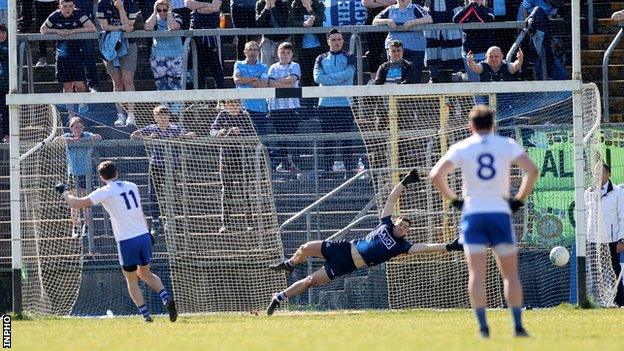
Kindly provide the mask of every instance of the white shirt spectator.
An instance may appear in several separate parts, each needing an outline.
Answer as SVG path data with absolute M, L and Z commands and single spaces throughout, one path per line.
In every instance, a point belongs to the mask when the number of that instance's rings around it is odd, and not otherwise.
M 584 193 L 587 215 L 587 234 L 589 242 L 604 243 L 609 243 L 624 239 L 624 190 L 620 187 L 611 183 L 610 179 L 599 190 L 599 194 L 594 187 L 588 188 Z
M 301 75 L 300 65 L 294 61 L 287 64 L 282 64 L 278 62 L 271 65 L 268 72 L 268 79 L 277 80 L 291 76 L 295 76 L 297 80 L 293 86 L 294 87 L 299 87 Z M 279 110 L 300 108 L 300 100 L 297 98 L 282 98 L 278 99 L 268 99 L 268 106 L 269 110 Z

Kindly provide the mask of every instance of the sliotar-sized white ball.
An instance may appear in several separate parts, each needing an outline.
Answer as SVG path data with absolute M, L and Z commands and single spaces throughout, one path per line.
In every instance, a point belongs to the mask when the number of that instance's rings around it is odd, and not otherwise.
M 570 258 L 570 256 L 569 252 L 565 247 L 561 246 L 556 246 L 550 251 L 550 255 L 549 256 L 550 260 L 554 265 L 559 267 L 563 266 L 567 264 Z

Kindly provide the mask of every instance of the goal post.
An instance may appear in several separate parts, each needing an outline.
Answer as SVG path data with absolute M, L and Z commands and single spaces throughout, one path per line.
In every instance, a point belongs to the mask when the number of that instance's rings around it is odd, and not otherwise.
M 164 140 L 146 140 L 143 153 L 148 155 L 161 148 L 165 162 L 161 174 L 146 168 L 147 162 L 124 161 L 122 173 L 139 174 L 135 169 L 147 170 L 152 180 L 160 176 L 167 190 L 156 195 L 166 233 L 154 257 L 164 264 L 175 294 L 183 301 L 182 310 L 186 312 L 222 311 L 260 308 L 273 290 L 284 288 L 286 281 L 267 272 L 266 265 L 293 253 L 291 249 L 303 243 L 294 231 L 289 238 L 278 238 L 274 187 L 296 187 L 306 176 L 286 181 L 275 175 L 263 137 L 255 135 L 230 141 L 212 137 L 208 131 L 224 100 L 256 98 L 270 99 L 285 96 L 281 89 L 238 90 L 77 94 L 29 94 L 8 96 L 8 102 L 23 122 L 22 132 L 39 117 L 58 130 L 64 126 L 53 118 L 58 104 L 85 103 L 92 105 L 134 102 L 139 127 L 153 123 L 152 109 L 161 102 L 174 107 L 186 128 L 200 134 L 196 139 Z M 495 103 L 501 117 L 499 131 L 529 145 L 531 155 L 543 155 L 558 174 L 569 174 L 573 163 L 575 204 L 583 204 L 583 192 L 596 175 L 591 167 L 593 155 L 599 142 L 599 111 L 594 105 L 598 97 L 596 88 L 576 81 L 532 82 L 362 86 L 349 89 L 314 87 L 288 91 L 288 98 L 348 97 L 364 144 L 379 209 L 402 170 L 417 167 L 425 174 L 450 145 L 466 135 L 467 112 L 475 103 L 475 95 L 489 96 L 490 106 Z M 380 267 L 385 276 L 388 307 L 466 307 L 465 288 L 465 263 L 461 255 L 402 256 Z M 52 207 L 42 207 L 46 218 L 55 218 L 61 238 L 28 237 L 27 242 L 40 244 L 27 258 L 38 265 L 39 285 L 52 284 L 62 275 L 57 266 L 45 268 L 51 262 L 42 255 L 76 259 L 65 282 L 66 290 L 61 293 L 40 287 L 48 296 L 36 310 L 57 314 L 78 313 L 74 304 L 80 304 L 82 290 L 93 284 L 84 275 L 92 264 L 110 263 L 114 256 L 114 250 L 97 253 L 80 265 L 77 259 L 85 254 L 85 247 L 61 245 L 72 242 L 69 212 L 54 212 Z M 456 233 L 458 214 L 447 207 L 434 189 L 425 180 L 422 188 L 410 189 L 401 201 L 400 213 L 415 217 L 417 225 L 408 238 L 413 241 L 435 242 L 448 240 Z M 563 196 L 557 200 L 560 204 L 568 200 L 566 191 L 547 189 L 516 222 L 527 262 L 537 262 L 545 274 L 565 275 L 565 268 L 554 272 L 543 251 L 557 240 L 544 237 L 542 225 L 553 218 L 548 197 Z M 63 207 L 43 185 L 65 176 L 65 149 L 54 144 L 41 147 L 51 153 L 41 159 L 54 163 L 45 167 L 41 161 L 20 176 L 42 178 L 39 184 L 29 183 L 41 199 L 53 199 L 50 206 Z M 552 162 L 543 153 L 555 147 L 570 158 L 562 141 L 574 139 L 574 160 L 570 165 L 562 159 Z M 502 304 L 498 276 L 493 271 L 487 282 L 494 306 Z M 21 153 L 50 135 L 38 130 L 39 140 L 35 142 L 32 130 L 22 136 Z M 566 222 L 565 232 L 576 231 L 577 244 L 579 230 L 587 227 L 577 205 L 575 229 Z M 561 294 L 548 285 L 544 306 L 561 302 Z M 352 282 L 346 285 L 361 287 L 361 296 L 377 294 L 370 288 L 379 284 Z M 226 164 L 220 161 L 225 149 L 226 154 L 238 150 L 238 162 Z M 246 183 L 231 183 L 220 175 L 225 168 L 226 174 L 240 174 Z M 223 197 L 223 184 L 234 184 L 234 197 Z M 52 310 L 44 305 L 53 300 L 63 302 L 64 309 Z M 231 225 L 222 232 L 224 211 L 235 212 L 228 220 Z M 47 206 L 39 199 L 26 197 L 31 205 Z M 460 187 L 459 173 L 452 176 L 452 187 Z M 111 156 L 123 154 L 122 148 L 107 149 Z M 579 116 L 580 130 L 568 128 Z M 544 283 L 530 276 L 533 289 Z M 25 274 L 32 278 L 33 269 L 30 265 Z M 193 293 L 196 286 L 211 287 Z M 331 234 L 322 233 L 315 239 L 324 239 Z M 12 243 L 24 244 L 23 236 Z M 558 207 L 555 217 L 564 215 Z M 573 107 L 577 103 L 581 104 L 580 112 Z M 110 240 L 110 235 L 97 240 Z M 574 99 L 577 90 L 581 99 Z M 25 306 L 33 308 L 30 300 Z M 588 139 L 590 132 L 597 136 Z

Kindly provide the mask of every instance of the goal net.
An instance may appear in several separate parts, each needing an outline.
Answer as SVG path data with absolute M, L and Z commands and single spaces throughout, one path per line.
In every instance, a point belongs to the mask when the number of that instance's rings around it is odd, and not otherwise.
M 406 170 L 418 168 L 424 177 L 452 144 L 468 136 L 467 115 L 476 102 L 489 103 L 497 112 L 497 133 L 515 139 L 523 146 L 538 165 L 541 177 L 538 181 L 535 192 L 528 200 L 526 208 L 514 215 L 514 227 L 519 245 L 519 270 L 525 293 L 525 304 L 531 306 L 552 306 L 569 300 L 571 267 L 558 268 L 549 263 L 548 254 L 554 245 L 565 245 L 569 250 L 574 243 L 574 218 L 572 106 L 572 95 L 568 92 L 531 92 L 527 93 L 504 93 L 476 96 L 470 93 L 429 96 L 405 95 L 401 96 L 353 98 L 354 113 L 366 145 L 375 181 L 377 206 L 381 209 L 392 187 Z M 430 308 L 469 307 L 466 261 L 460 253 L 437 253 L 432 254 L 405 256 L 393 260 L 386 264 L 389 306 L 393 308 Z M 442 200 L 430 182 L 426 181 L 406 191 L 397 207 L 398 212 L 412 219 L 413 223 L 408 239 L 413 242 L 447 242 L 458 235 L 460 214 Z M 589 184 L 596 175 L 591 167 L 599 157 L 599 95 L 594 85 L 583 89 L 584 134 L 593 133 L 586 146 L 587 179 Z M 504 307 L 502 283 L 494 258 L 490 253 L 486 286 L 489 306 Z M 605 273 L 611 267 L 598 251 L 590 251 L 589 270 Z M 448 179 L 455 193 L 461 193 L 461 173 L 457 170 Z M 512 173 L 512 194 L 518 189 L 522 173 L 515 169 Z
M 477 103 L 487 103 L 497 111 L 497 133 L 516 139 L 539 165 L 541 177 L 525 208 L 514 216 L 514 227 L 520 247 L 520 271 L 527 305 L 543 308 L 568 301 L 575 277 L 573 266 L 554 267 L 547 257 L 552 246 L 562 245 L 571 250 L 575 239 L 573 168 L 572 92 L 528 83 L 503 84 L 493 92 L 474 93 L 472 85 L 442 91 L 447 85 L 420 90 L 408 86 L 354 87 L 348 91 L 328 88 L 304 88 L 300 110 L 284 114 L 292 124 L 284 132 L 269 113 L 266 134 L 258 132 L 256 117 L 240 112 L 239 100 L 253 96 L 243 91 L 216 91 L 212 95 L 182 92 L 158 92 L 152 96 L 136 94 L 131 98 L 109 93 L 106 101 L 92 93 L 81 108 L 71 110 L 62 105 L 25 105 L 20 108 L 21 152 L 25 152 L 43 140 L 50 140 L 22 161 L 22 228 L 24 299 L 25 309 L 49 314 L 102 315 L 110 308 L 116 314 L 136 314 L 117 264 L 117 252 L 108 216 L 99 205 L 87 211 L 72 212 L 53 189 L 53 184 L 73 173 L 72 187 L 82 195 L 101 185 L 94 169 L 101 160 L 115 160 L 122 178 L 139 184 L 143 207 L 156 238 L 152 268 L 171 289 L 182 312 L 251 311 L 264 310 L 272 294 L 323 265 L 323 259 L 310 260 L 289 277 L 269 271 L 267 266 L 291 255 L 306 241 L 332 238 L 349 240 L 366 235 L 376 224 L 379 213 L 391 189 L 409 169 L 418 168 L 424 179 L 401 196 L 396 212 L 414 220 L 407 238 L 412 242 L 446 242 L 458 235 L 459 212 L 452 210 L 424 177 L 450 145 L 468 136 L 467 113 Z M 468 307 L 466 260 L 460 252 L 400 256 L 387 263 L 337 280 L 289 302 L 293 308 L 445 308 Z M 583 87 L 583 122 L 586 189 L 600 178 L 595 166 L 613 146 L 604 146 L 599 125 L 599 96 L 595 85 Z M 607 300 L 615 279 L 604 245 L 587 245 L 588 290 L 595 299 Z M 493 257 L 488 258 L 488 305 L 500 307 L 504 305 L 501 279 Z M 83 118 L 87 131 L 101 135 L 103 140 L 75 142 L 61 137 L 68 132 L 70 113 Z M 287 220 L 346 181 L 349 185 L 296 221 L 280 227 Z M 112 126 L 117 110 L 112 101 L 137 118 L 137 128 Z M 319 97 L 346 97 L 349 109 L 315 108 Z M 143 286 L 150 309 L 164 312 L 156 295 Z M 461 174 L 455 171 L 448 180 L 457 193 L 461 190 Z M 274 89 L 257 89 L 254 98 L 275 98 Z M 513 170 L 512 187 L 518 188 L 522 172 Z M 354 128 L 345 125 L 345 110 L 349 112 Z M 364 170 L 370 172 L 353 181 L 348 180 Z M 357 221 L 349 231 L 341 229 Z
M 265 267 L 284 256 L 277 231 L 276 213 L 266 153 L 247 117 L 241 116 L 240 132 L 217 137 L 212 135 L 210 127 L 220 109 L 215 104 L 176 102 L 167 104 L 137 103 L 132 105 L 139 127 L 148 127 L 144 133 L 135 133 L 136 142 L 129 140 L 133 130 L 117 130 L 90 124 L 87 116 L 82 117 L 88 131 L 105 137 L 103 141 L 87 138 L 77 141 L 71 134 L 74 127 L 63 128 L 74 122 L 64 106 L 44 105 L 24 106 L 20 112 L 22 153 L 48 137 L 47 142 L 26 158 L 22 165 L 22 220 L 24 304 L 26 310 L 54 314 L 102 315 L 110 308 L 116 314 L 135 313 L 124 286 L 117 262 L 117 251 L 108 216 L 100 206 L 82 211 L 71 211 L 54 189 L 55 182 L 68 180 L 71 188 L 81 196 L 102 185 L 95 172 L 98 162 L 112 159 L 117 165 L 122 179 L 137 183 L 155 238 L 153 269 L 173 292 L 180 312 L 252 311 L 263 309 L 272 292 L 285 288 L 285 276 L 271 274 Z M 156 294 L 144 288 L 151 310 L 162 310 Z M 160 133 L 155 126 L 154 108 L 160 105 L 172 107 L 158 112 L 163 128 Z M 91 109 L 107 109 L 94 103 Z

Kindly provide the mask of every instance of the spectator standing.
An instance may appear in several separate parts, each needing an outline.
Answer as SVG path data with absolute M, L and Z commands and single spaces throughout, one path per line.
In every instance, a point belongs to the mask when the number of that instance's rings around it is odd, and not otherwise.
M 492 37 L 487 31 L 481 30 L 464 30 L 463 35 L 462 56 L 464 60 L 465 69 L 470 82 L 479 82 L 479 75 L 469 68 L 467 55 L 470 51 L 474 60 L 480 61 L 485 60 L 486 53 L 488 49 L 493 43 Z M 481 22 L 479 23 L 493 22 L 495 19 L 492 9 L 485 6 L 485 0 L 468 0 L 468 4 L 453 17 L 453 22 L 458 23 L 468 23 Z
M 535 74 L 538 80 L 544 80 L 548 79 L 561 80 L 567 79 L 567 74 L 565 66 L 565 49 L 562 41 L 551 36 L 550 20 L 549 16 L 542 6 L 535 6 L 528 17 L 532 18 L 530 31 L 529 32 L 530 38 L 525 38 L 522 47 L 526 51 L 527 61 L 533 65 Z
M 82 40 L 84 62 L 86 73 L 86 82 L 90 91 L 95 92 L 99 91 L 99 77 L 96 64 L 99 57 L 96 54 L 96 40 Z M 91 0 L 75 0 L 75 7 L 83 11 L 88 14 L 89 18 L 97 27 L 96 14 L 96 7 L 97 1 Z
M 59 1 L 55 0 L 35 0 L 34 4 L 36 19 L 36 26 L 41 27 L 45 23 L 49 16 L 59 8 Z M 45 67 L 47 64 L 47 41 L 38 41 L 38 51 L 39 57 L 35 67 Z
M 364 34 L 366 41 L 368 50 L 367 50 L 366 55 L 369 67 L 369 71 L 371 72 L 382 64 L 382 63 L 387 61 L 387 56 L 385 48 L 384 50 L 385 44 L 386 33 L 382 32 L 371 32 Z M 373 25 L 374 18 L 386 8 L 396 3 L 396 0 L 362 0 L 362 5 L 366 7 L 366 13 L 367 11 L 366 19 L 364 23 L 366 25 Z
M 407 61 L 403 58 L 403 51 L 404 53 L 403 44 L 399 41 L 394 41 L 389 44 L 389 54 L 390 60 L 381 64 L 377 71 L 374 83 L 375 85 L 392 84 L 414 84 L 418 83 L 415 78 L 416 74 L 414 70 L 414 66 L 411 62 Z
M 103 139 L 99 134 L 95 134 L 85 131 L 85 125 L 83 121 L 80 117 L 72 117 L 69 122 L 69 126 L 71 131 L 55 138 L 55 143 L 63 143 L 67 144 L 67 169 L 69 181 L 68 182 L 69 186 L 72 190 L 72 195 L 82 197 L 86 195 L 87 187 L 87 181 L 92 174 L 92 157 L 93 147 L 77 146 L 72 144 L 99 141 Z M 87 234 L 90 221 L 90 207 L 82 207 L 83 225 L 80 227 L 80 209 L 71 208 L 72 228 L 72 237 L 77 237 Z
M 223 233 L 229 228 L 254 228 L 253 217 L 254 210 L 250 206 L 250 195 L 253 191 L 247 191 L 249 185 L 244 182 L 240 182 L 241 176 L 241 165 L 247 164 L 246 155 L 245 147 L 234 146 L 235 140 L 220 147 L 219 161 L 222 186 L 221 193 L 221 227 L 218 232 Z M 240 100 L 225 100 L 224 109 L 218 113 L 211 127 L 210 133 L 213 137 L 224 138 L 234 138 L 242 136 L 251 136 L 255 135 L 253 127 L 250 122 L 250 115 L 242 107 Z M 233 216 L 242 212 L 244 216 Z M 236 223 L 242 220 L 246 223 Z M 243 193 L 243 199 L 239 194 Z
M 347 51 L 343 51 L 344 39 L 342 33 L 337 29 L 333 29 L 329 32 L 327 40 L 330 51 L 317 57 L 314 69 L 314 76 L 315 82 L 322 86 L 349 86 L 354 84 L 354 80 L 356 61 L 356 56 Z M 324 133 L 354 132 L 356 130 L 350 105 L 349 99 L 345 97 L 323 97 L 319 99 L 317 114 Z M 335 158 L 332 168 L 335 171 L 345 171 L 344 161 L 338 159 L 343 150 L 340 150 L 332 155 L 326 154 L 323 160 L 324 163 L 323 168 L 328 169 L 329 157 Z M 327 151 L 333 146 L 337 149 L 342 144 L 342 148 L 350 146 L 352 143 L 344 142 L 335 143 L 327 142 L 323 149 Z
M 301 77 L 301 70 L 299 64 L 292 61 L 293 55 L 293 47 L 291 43 L 285 42 L 279 45 L 277 53 L 280 61 L 270 66 L 268 73 L 268 86 L 279 88 L 298 88 Z M 277 99 L 271 99 L 267 102 L 269 111 L 268 118 L 273 125 L 276 133 L 285 135 L 292 134 L 298 130 L 298 126 L 300 111 L 300 103 L 299 98 L 281 98 Z M 286 154 L 286 159 L 284 164 L 292 171 L 296 173 L 297 169 L 293 161 L 289 146 L 282 143 L 278 146 L 280 153 Z M 281 162 L 282 167 L 281 170 L 285 170 Z M 286 149 L 285 153 L 283 149 Z
M 618 277 L 622 269 L 622 264 L 624 264 L 624 190 L 617 185 L 613 185 L 610 179 L 611 173 L 610 166 L 603 163 L 600 189 L 596 186 L 589 188 L 585 191 L 584 198 L 588 212 L 587 223 L 589 245 L 604 244 L 608 244 L 612 267 L 616 277 Z M 614 302 L 617 306 L 624 307 L 624 284 L 621 280 L 618 284 L 617 291 Z M 598 277 L 598 281 L 604 278 Z
M 183 72 L 183 65 L 184 47 L 180 37 L 170 37 L 166 38 L 153 38 L 151 57 L 151 66 L 154 77 L 156 88 L 159 90 L 182 90 L 182 85 L 181 80 Z M 182 17 L 174 13 L 172 8 L 167 0 L 157 0 L 154 5 L 153 12 L 145 23 L 145 30 L 149 31 L 152 30 L 161 31 L 176 30 L 180 29 L 183 22 Z
M 8 78 L 9 70 L 8 37 L 8 29 L 4 23 L 0 23 L 0 101 L 0 135 L 4 144 L 9 141 L 9 112 L 8 107 L 6 104 L 6 95 L 9 91 L 9 76 Z
M 85 68 L 83 54 L 83 46 L 81 41 L 58 41 L 56 51 L 56 78 L 58 82 L 62 84 L 64 93 L 84 92 L 88 91 L 85 82 Z M 44 34 L 57 34 L 61 36 L 65 36 L 77 33 L 94 32 L 96 31 L 95 25 L 91 21 L 87 13 L 75 8 L 73 0 L 60 0 L 58 7 L 59 9 L 50 14 L 40 28 L 40 32 Z
M 430 82 L 435 83 L 441 81 L 438 72 L 440 68 L 444 68 L 451 69 L 455 72 L 461 70 L 462 62 L 461 52 L 462 44 L 462 35 L 461 30 L 451 29 L 425 31 L 425 35 L 427 42 L 427 48 L 426 52 L 427 62 L 427 66 L 430 72 Z M 453 15 L 461 9 L 461 5 L 460 0 L 429 0 L 428 10 L 434 24 L 435 23 L 453 23 Z
M 514 81 L 518 79 L 513 75 L 521 69 L 523 62 L 523 55 L 522 50 L 519 50 L 517 54 L 517 61 L 510 63 L 503 59 L 503 54 L 500 48 L 494 46 L 489 48 L 486 54 L 486 59 L 478 63 L 475 63 L 474 57 L 470 51 L 467 55 L 467 59 L 469 67 L 474 73 L 479 74 L 481 82 Z
M 410 29 L 417 25 L 432 23 L 432 18 L 428 14 L 427 10 L 419 5 L 413 4 L 408 0 L 397 0 L 397 4 L 388 7 L 381 12 L 373 21 L 373 25 L 387 25 L 391 29 L 396 30 L 397 26 L 401 25 L 403 30 L 399 31 L 390 31 L 386 37 L 385 48 L 388 49 L 389 43 L 395 40 L 401 41 L 404 46 L 404 58 L 414 64 L 417 82 L 421 82 L 422 78 L 422 70 L 424 66 L 425 52 L 427 43 L 422 30 L 415 31 Z
M 256 26 L 259 28 L 280 28 L 288 26 L 288 20 L 289 6 L 287 1 L 281 0 L 258 0 L 256 4 Z M 277 49 L 280 43 L 288 40 L 288 34 L 268 34 L 262 36 L 260 44 L 260 58 L 261 62 L 269 66 L 278 61 L 277 54 Z
M 98 19 L 104 31 L 117 31 L 132 32 L 138 14 L 138 10 L 134 0 L 99 0 L 97 10 Z M 134 76 L 137 66 L 137 54 L 138 50 L 136 41 L 132 39 L 125 39 L 127 42 L 127 54 L 118 59 L 119 67 L 116 67 L 116 61 L 105 61 L 106 70 L 113 82 L 113 90 L 116 92 L 135 90 L 134 81 Z M 129 126 L 136 125 L 134 110 L 134 104 L 126 104 L 128 113 L 126 118 L 122 106 L 117 105 L 117 120 L 114 122 L 115 126 Z
M 300 85 L 305 86 L 314 86 L 314 81 L 313 72 L 315 59 L 320 55 L 327 51 L 325 34 L 319 33 L 317 34 L 296 34 L 292 36 L 292 44 L 295 55 L 301 67 L 301 76 Z M 322 27 L 325 19 L 325 4 L 319 0 L 293 0 L 289 10 L 288 23 L 288 27 L 301 27 L 305 28 Z
M 137 130 L 131 134 L 131 139 L 141 139 L 150 141 L 152 148 L 149 162 L 150 168 L 150 198 L 155 208 L 151 211 L 152 219 L 152 229 L 155 236 L 163 227 L 160 221 L 161 214 L 158 200 L 172 202 L 176 199 L 174 196 L 165 199 L 166 170 L 167 164 L 173 164 L 173 170 L 174 178 L 178 171 L 179 167 L 178 160 L 178 148 L 171 146 L 171 154 L 167 154 L 166 152 L 164 139 L 191 138 L 197 137 L 195 133 L 185 131 L 179 126 L 170 122 L 171 118 L 171 112 L 168 107 L 159 104 L 153 111 L 155 123 Z
M 172 12 L 177 15 L 183 20 L 179 28 L 183 30 L 187 30 L 190 28 L 191 14 L 191 10 L 185 6 L 185 0 L 170 0 L 170 7 L 172 8 Z
M 260 48 L 257 42 L 251 41 L 246 44 L 244 52 L 246 60 L 236 61 L 234 65 L 233 78 L 237 88 L 262 88 L 268 86 L 268 66 L 259 61 Z M 266 134 L 267 116 L 267 109 L 266 100 L 262 99 L 245 99 L 243 102 L 244 109 L 249 113 L 254 126 L 257 133 L 261 135 Z
M 222 88 L 225 86 L 223 69 L 219 49 L 218 37 L 214 36 L 203 36 L 194 38 L 197 50 L 197 62 L 192 63 L 197 65 L 198 71 L 198 85 L 200 89 L 206 89 L 213 88 L 208 86 L 208 71 L 210 71 L 214 80 L 216 88 Z M 214 29 L 219 28 L 219 23 L 220 19 L 219 15 L 222 2 L 221 0 L 185 0 L 185 5 L 192 10 L 191 17 L 191 29 Z
M 256 4 L 256 0 L 230 0 L 230 12 L 233 25 L 236 28 L 256 28 L 256 13 L 255 8 Z M 244 60 L 244 48 L 246 43 L 253 40 L 253 36 L 242 35 L 237 37 L 237 60 Z

